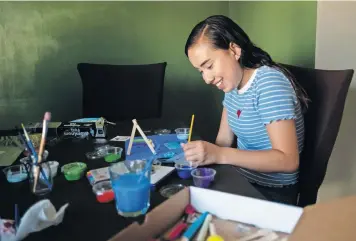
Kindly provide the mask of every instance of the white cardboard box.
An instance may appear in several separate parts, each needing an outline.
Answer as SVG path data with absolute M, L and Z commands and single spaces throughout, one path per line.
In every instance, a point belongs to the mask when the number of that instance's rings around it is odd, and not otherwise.
M 286 233 L 291 233 L 294 229 L 303 212 L 303 208 L 257 199 L 211 190 L 194 187 L 190 187 L 190 203 L 201 213 L 207 211 L 213 215 L 221 219 L 236 221 L 257 226 L 258 227 Z
M 207 211 L 223 219 L 230 219 L 244 223 L 253 224 L 263 228 L 268 228 L 278 231 L 289 233 L 288 241 L 344 241 L 356 240 L 356 196 L 345 197 L 326 202 L 319 203 L 302 208 L 236 195 L 215 191 L 193 187 L 189 187 L 181 191 L 150 211 L 146 216 L 144 222 L 140 225 L 136 222 L 132 224 L 114 236 L 108 241 L 149 241 L 168 230 L 180 220 L 186 206 L 190 203 L 201 212 Z M 223 229 L 228 230 L 227 224 Z M 232 239 L 224 239 L 228 241 Z
M 288 234 L 292 233 L 303 213 L 303 208 L 276 203 L 263 200 L 257 199 L 206 189 L 194 187 L 189 187 L 181 191 L 167 200 L 147 214 L 144 223 L 140 225 L 137 222 L 132 224 L 109 240 L 112 241 L 130 240 L 141 241 L 147 241 L 164 233 L 176 224 L 179 220 L 184 212 L 185 207 L 190 203 L 200 214 L 207 211 L 218 218 L 227 220 L 236 221 L 247 224 L 254 225 L 261 228 L 268 229 Z

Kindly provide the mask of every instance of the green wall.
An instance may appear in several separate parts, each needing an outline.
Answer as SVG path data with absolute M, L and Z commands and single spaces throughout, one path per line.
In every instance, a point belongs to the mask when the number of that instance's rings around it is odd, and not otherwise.
M 275 61 L 307 67 L 314 67 L 315 57 L 316 29 L 317 3 L 316 1 L 260 1 L 237 1 L 235 2 L 229 2 L 229 16 L 239 24 L 248 34 L 253 42 L 267 51 Z
M 164 116 L 173 119 L 189 120 L 192 113 L 196 113 L 196 126 L 205 138 L 211 139 L 215 138 L 220 116 L 222 93 L 209 86 L 205 85 L 198 72 L 192 67 L 184 54 L 184 45 L 187 37 L 193 26 L 199 21 L 210 15 L 217 14 L 229 15 L 240 23 L 259 45 L 269 51 L 278 60 L 303 65 L 313 65 L 314 56 L 316 4 L 305 2 L 270 3 L 266 2 L 210 2 L 0 2 L 0 129 L 10 128 L 19 122 L 40 121 L 45 110 L 52 110 L 53 120 L 68 120 L 80 117 L 81 111 L 81 81 L 76 69 L 77 63 L 82 62 L 117 64 L 140 64 L 167 61 L 164 101 Z M 279 15 L 279 3 L 287 13 Z M 197 108 L 202 104 L 205 108 Z

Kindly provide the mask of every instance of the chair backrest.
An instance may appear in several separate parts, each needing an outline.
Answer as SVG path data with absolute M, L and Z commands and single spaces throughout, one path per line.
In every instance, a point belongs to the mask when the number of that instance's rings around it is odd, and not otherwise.
M 77 68 L 82 81 L 83 91 L 83 117 L 103 117 L 110 121 L 120 121 L 129 120 L 135 118 L 139 119 L 156 118 L 160 118 L 162 114 L 162 109 L 163 93 L 165 72 L 167 64 L 166 62 L 142 65 L 114 65 L 86 63 L 79 63 Z
M 325 70 L 305 68 L 287 65 L 284 65 L 295 77 L 307 93 L 310 100 L 308 109 L 304 116 L 305 126 L 305 139 L 304 148 L 300 160 L 300 189 L 298 206 L 304 206 L 316 203 L 318 191 L 324 179 L 326 173 L 328 162 L 334 146 L 338 133 L 342 118 L 345 102 L 354 71 L 350 69 L 346 70 Z

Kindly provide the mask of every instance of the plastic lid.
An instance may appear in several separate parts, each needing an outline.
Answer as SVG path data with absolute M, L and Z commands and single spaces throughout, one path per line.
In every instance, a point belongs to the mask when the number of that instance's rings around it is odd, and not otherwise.
M 163 197 L 168 198 L 173 195 L 177 193 L 183 189 L 185 188 L 185 186 L 181 184 L 173 184 L 165 186 L 164 186 L 160 189 L 160 193 Z

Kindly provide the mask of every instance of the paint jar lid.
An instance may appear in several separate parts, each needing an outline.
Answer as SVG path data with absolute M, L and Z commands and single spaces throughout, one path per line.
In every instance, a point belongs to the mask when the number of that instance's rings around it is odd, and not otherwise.
M 160 189 L 160 193 L 163 197 L 168 198 L 172 196 L 180 191 L 186 187 L 182 184 L 172 184 L 170 185 L 164 186 Z

